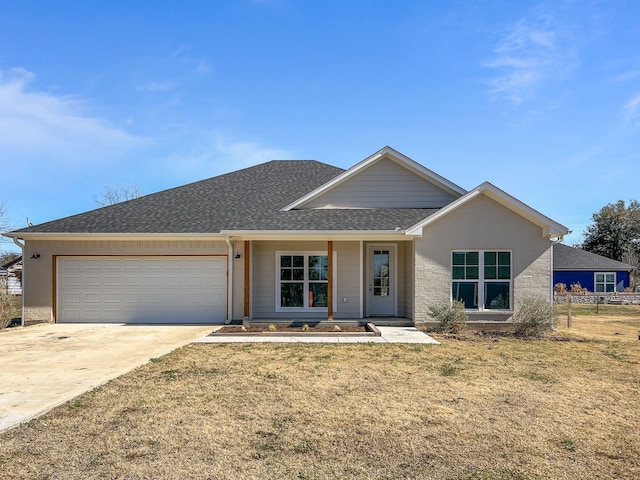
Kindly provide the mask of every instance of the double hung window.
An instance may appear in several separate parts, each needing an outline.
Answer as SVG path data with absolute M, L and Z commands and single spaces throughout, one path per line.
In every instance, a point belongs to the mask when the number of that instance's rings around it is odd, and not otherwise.
M 512 268 L 510 251 L 453 251 L 452 256 L 452 299 L 464 301 L 466 309 L 473 310 L 508 310 L 512 309 L 511 300 Z

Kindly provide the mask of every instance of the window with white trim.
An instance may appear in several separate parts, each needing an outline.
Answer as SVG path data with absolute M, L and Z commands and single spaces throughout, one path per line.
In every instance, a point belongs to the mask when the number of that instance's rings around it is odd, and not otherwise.
M 276 252 L 276 311 L 314 311 L 328 308 L 328 256 L 326 252 Z
M 452 300 L 462 300 L 467 310 L 511 310 L 511 290 L 512 278 L 511 251 L 453 251 L 452 256 Z
M 616 272 L 599 272 L 594 274 L 595 276 L 594 282 L 595 288 L 595 293 L 604 293 L 615 292 L 616 288 Z

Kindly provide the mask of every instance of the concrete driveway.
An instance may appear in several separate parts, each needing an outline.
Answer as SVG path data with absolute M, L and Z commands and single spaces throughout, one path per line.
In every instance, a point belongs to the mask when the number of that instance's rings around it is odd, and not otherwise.
M 121 375 L 149 361 L 210 333 L 214 326 L 188 326 L 98 325 L 46 324 L 0 331 L 0 431 L 26 421 L 89 390 Z

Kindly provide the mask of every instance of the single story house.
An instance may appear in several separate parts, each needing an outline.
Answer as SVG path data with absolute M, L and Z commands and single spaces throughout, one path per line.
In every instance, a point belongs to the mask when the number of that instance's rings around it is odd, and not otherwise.
M 509 322 L 519 298 L 529 294 L 552 299 L 552 244 L 569 232 L 567 228 L 487 182 L 467 191 L 390 147 L 385 147 L 346 170 L 316 161 L 272 161 L 139 198 L 4 234 L 23 247 L 24 269 L 24 322 L 217 323 L 236 321 L 314 321 L 329 320 L 373 321 L 379 324 L 416 324 L 433 321 L 427 310 L 432 303 L 463 299 L 472 322 Z
M 590 292 L 600 293 L 615 292 L 622 292 L 630 286 L 630 275 L 637 267 L 577 248 L 558 243 L 554 245 L 553 258 L 554 271 L 553 276 L 554 285 L 563 284 L 568 288 L 573 284 L 579 283 L 582 288 L 586 288 Z

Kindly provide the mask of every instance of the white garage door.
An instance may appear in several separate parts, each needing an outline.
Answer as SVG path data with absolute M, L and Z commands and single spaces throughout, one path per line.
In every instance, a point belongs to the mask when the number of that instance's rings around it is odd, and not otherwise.
M 126 257 L 65 257 L 57 257 L 57 321 L 68 323 L 218 323 L 226 320 L 227 290 L 226 256 Z

